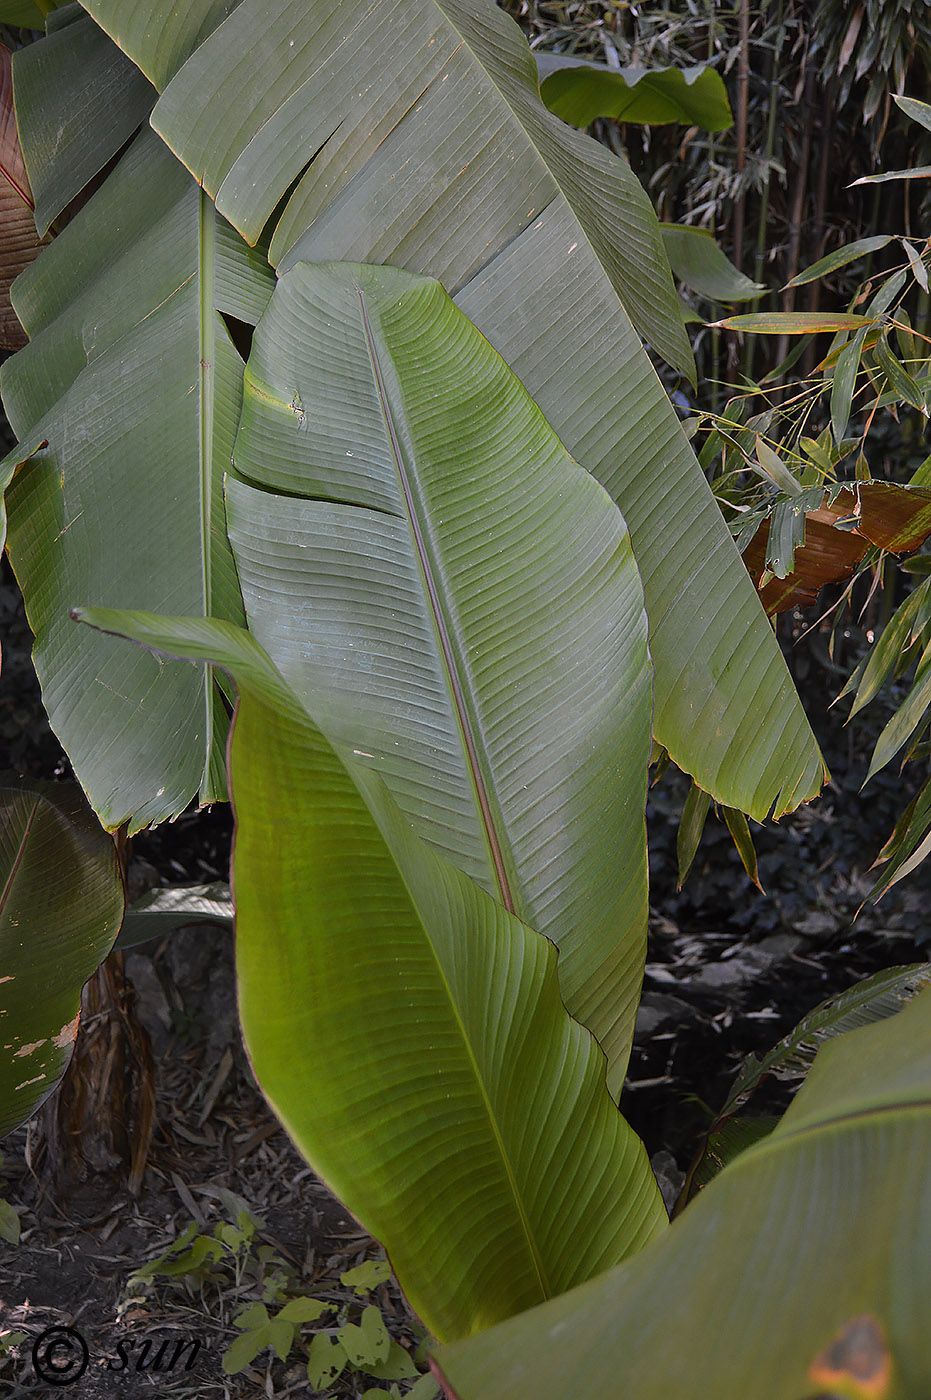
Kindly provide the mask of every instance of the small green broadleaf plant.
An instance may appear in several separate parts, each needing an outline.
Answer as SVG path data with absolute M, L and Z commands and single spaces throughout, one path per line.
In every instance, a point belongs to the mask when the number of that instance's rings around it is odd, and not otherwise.
M 223 1221 L 217 1223 L 211 1234 L 199 1234 L 193 1221 L 165 1251 L 133 1272 L 127 1283 L 127 1293 L 160 1278 L 189 1292 L 198 1291 L 210 1280 L 221 1288 L 230 1282 L 238 1290 L 246 1279 L 256 1278 L 261 1281 L 263 1302 L 279 1302 L 285 1295 L 286 1285 L 294 1271 L 269 1245 L 254 1246 L 256 1231 L 264 1226 L 264 1221 L 243 1205 L 237 1212 L 235 1222 Z
M 405 1394 L 417 1400 L 431 1400 L 438 1390 L 432 1376 L 421 1376 L 409 1352 L 389 1336 L 382 1314 L 376 1304 L 366 1301 L 356 1321 L 351 1320 L 351 1306 L 301 1295 L 290 1298 L 272 1317 L 264 1303 L 251 1304 L 233 1320 L 240 1333 L 224 1354 L 221 1362 L 227 1374 L 237 1374 L 246 1368 L 260 1352 L 270 1347 L 281 1360 L 287 1359 L 305 1324 L 323 1322 L 311 1338 L 307 1355 L 307 1372 L 310 1383 L 317 1391 L 330 1387 L 347 1369 L 389 1382 L 415 1380 L 415 1385 Z M 392 1276 L 387 1260 L 370 1260 L 340 1275 L 340 1282 L 352 1290 L 361 1303 L 372 1290 Z M 402 1393 L 394 1383 L 388 1391 L 370 1387 L 362 1398 L 389 1395 L 399 1397 Z

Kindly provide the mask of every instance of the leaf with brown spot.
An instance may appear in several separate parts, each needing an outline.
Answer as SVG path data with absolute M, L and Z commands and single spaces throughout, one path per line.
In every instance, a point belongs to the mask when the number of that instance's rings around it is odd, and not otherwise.
M 860 522 L 857 530 L 874 544 L 895 553 L 910 552 L 918 548 L 931 533 L 931 489 L 910 487 L 882 481 L 860 482 L 858 489 Z
M 831 1391 L 847 1400 L 881 1400 L 888 1395 L 892 1372 L 892 1361 L 882 1324 L 868 1313 L 849 1320 L 833 1340 L 813 1361 L 808 1374 L 814 1382 L 830 1387 Z
M 769 616 L 796 606 L 804 608 L 814 604 L 822 587 L 830 583 L 842 581 L 851 576 L 867 549 L 868 541 L 855 530 L 836 529 L 836 522 L 847 511 L 820 508 L 806 513 L 805 543 L 795 549 L 795 569 L 783 579 L 773 578 L 764 582 L 769 521 L 763 521 L 743 554 L 745 563 L 760 592 L 761 600 Z
M 26 344 L 27 337 L 13 310 L 10 297 L 10 288 L 15 277 L 34 260 L 42 244 L 36 233 L 32 195 L 19 141 L 13 102 L 12 69 L 12 53 L 0 44 L 0 349 L 15 350 Z
M 919 547 L 931 533 L 931 489 L 908 487 L 884 481 L 866 481 L 838 491 L 829 505 L 827 494 L 823 506 L 806 513 L 804 544 L 795 549 L 794 570 L 784 578 L 765 578 L 770 521 L 763 521 L 742 556 L 759 589 L 764 607 L 770 616 L 796 606 L 804 608 L 813 605 L 823 586 L 850 578 L 870 544 L 895 553 L 909 552 Z M 837 528 L 837 521 L 856 519 L 854 528 Z

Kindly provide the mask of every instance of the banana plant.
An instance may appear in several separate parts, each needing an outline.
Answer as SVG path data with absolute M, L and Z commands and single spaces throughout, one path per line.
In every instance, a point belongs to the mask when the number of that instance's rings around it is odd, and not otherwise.
M 700 1400 L 712 1394 L 720 1400 L 800 1400 L 828 1395 L 853 1400 L 923 1400 L 931 1387 L 931 1353 L 927 1331 L 927 1300 L 931 1293 L 931 1221 L 928 1210 L 927 1167 L 931 1134 L 931 989 L 925 989 L 898 1015 L 837 1037 L 820 1049 L 808 1079 L 775 1131 L 742 1153 L 709 1184 L 655 1243 L 607 1274 L 477 1337 L 441 1349 L 437 1358 L 451 1394 L 465 1400 L 570 1400 L 579 1396 L 617 1393 L 618 1377 L 637 1400 Z
M 169 656 L 210 660 L 235 676 L 240 698 L 230 748 L 231 780 L 237 814 L 234 871 L 240 1016 L 251 1061 L 273 1108 L 307 1158 L 367 1228 L 384 1242 L 406 1296 L 437 1338 L 462 1337 L 565 1290 L 634 1252 L 665 1228 L 665 1211 L 644 1150 L 606 1092 L 603 1054 L 590 1034 L 568 1016 L 558 993 L 555 948 L 416 836 L 379 775 L 336 753 L 315 724 L 303 699 L 246 631 L 216 620 L 92 609 L 76 611 L 77 618 Z
M 55 218 L 74 185 L 33 109 L 49 101 L 88 118 L 73 122 L 67 169 L 102 169 L 118 155 L 132 121 L 154 100 L 150 131 L 136 138 L 46 255 L 17 283 L 16 306 L 32 342 L 3 368 L 2 394 L 17 437 L 50 444 L 12 483 L 10 552 L 37 636 L 36 661 L 52 722 L 105 825 L 138 828 L 221 793 L 227 703 L 201 675 L 124 657 L 106 637 L 81 646 L 61 623 L 75 598 L 241 619 L 218 489 L 238 417 L 243 351 L 276 277 L 299 260 L 357 259 L 435 276 L 521 379 L 573 456 L 607 488 L 628 523 L 646 598 L 655 681 L 654 733 L 679 763 L 717 800 L 760 818 L 788 810 L 818 791 L 825 770 L 778 649 L 698 465 L 640 339 L 688 373 L 691 361 L 655 215 L 626 164 L 545 110 L 531 53 L 515 25 L 489 0 L 384 0 L 359 12 L 319 5 L 299 15 L 283 0 L 199 0 L 178 10 L 92 1 L 53 12 L 48 37 L 16 54 L 13 68 L 27 163 L 42 194 L 43 221 Z M 112 37 L 111 104 L 130 115 L 99 128 L 75 52 L 91 53 L 102 84 L 98 24 Z
M 0 1137 L 31 1115 L 56 1088 L 69 1063 L 80 1024 L 81 988 L 109 952 L 121 923 L 124 899 L 114 843 L 101 829 L 78 785 L 24 780 L 5 774 L 0 782 Z

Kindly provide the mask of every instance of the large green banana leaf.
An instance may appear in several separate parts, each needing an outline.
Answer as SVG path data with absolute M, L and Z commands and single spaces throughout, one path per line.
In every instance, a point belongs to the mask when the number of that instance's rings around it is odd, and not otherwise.
M 604 489 L 572 461 L 518 380 L 437 283 L 390 268 L 299 264 L 282 279 L 254 335 L 233 461 L 250 484 L 228 483 L 229 528 L 251 631 L 329 736 L 382 775 L 406 815 L 454 863 L 560 949 L 559 980 L 568 1010 L 595 1034 L 608 1057 L 610 1090 L 619 1096 L 631 1042 L 646 946 L 647 896 L 645 809 L 653 689 L 641 585 L 623 518 Z
M 857 1400 L 925 1400 L 931 1392 L 931 1198 L 927 1174 L 931 1155 L 931 992 L 929 988 L 891 1019 L 840 1036 L 821 1048 L 808 1079 L 775 1132 L 727 1166 L 652 1247 L 603 1277 L 472 1341 L 441 1350 L 439 1360 L 454 1394 L 465 1400 L 560 1400 L 621 1396 L 648 1400 L 793 1400 L 829 1394 Z
M 223 765 L 227 712 L 208 674 L 163 664 L 89 632 L 77 639 L 67 609 L 79 598 L 241 618 L 241 599 L 226 535 L 221 482 L 230 457 L 241 402 L 242 362 L 220 313 L 257 320 L 274 281 L 263 258 L 247 247 L 159 140 L 149 130 L 138 137 L 99 191 L 15 286 L 14 305 L 32 341 L 2 368 L 4 403 L 17 437 L 50 444 L 20 470 L 7 494 L 10 522 L 9 550 L 36 637 L 35 660 L 51 722 L 104 825 L 112 829 L 129 820 L 131 831 L 176 813 L 197 794 L 206 801 L 225 793 Z
M 416 837 L 376 773 L 359 768 L 371 814 L 339 759 L 252 637 L 226 623 L 90 609 L 79 616 L 173 655 L 206 658 L 234 674 L 240 693 L 230 752 L 231 785 L 237 818 L 233 868 L 240 1014 L 251 1061 L 268 1100 L 308 1160 L 387 1250 L 407 1298 L 437 1337 L 461 1337 L 591 1276 L 643 1245 L 663 1228 L 665 1215 L 643 1146 L 620 1116 L 605 1089 L 603 1056 L 589 1034 L 568 1016 L 558 995 L 554 948 Z
M 113 841 L 103 833 L 77 785 L 5 779 L 0 784 L 0 1138 L 28 1117 L 57 1086 L 70 1060 L 78 1029 L 82 986 L 106 956 L 118 932 L 123 911 L 123 890 Z
M 47 39 L 18 50 L 15 68 L 15 93 L 18 124 L 35 197 L 35 219 L 39 233 L 45 235 L 53 221 L 118 152 L 149 114 L 156 95 L 153 87 L 76 4 L 50 15 Z
M 86 7 L 162 92 L 152 122 L 250 242 L 271 218 L 271 259 L 282 272 L 298 260 L 388 263 L 437 277 L 519 376 L 571 453 L 606 486 L 626 516 L 644 583 L 656 676 L 655 733 L 676 760 L 719 800 L 761 818 L 773 807 L 777 815 L 818 791 L 824 767 L 770 629 L 705 481 L 636 331 L 682 368 L 690 364 L 655 216 L 626 164 L 545 111 L 532 57 L 515 24 L 489 0 L 371 0 L 361 5 L 295 4 L 293 0 L 244 0 L 233 9 L 221 0 L 195 0 L 181 8 L 153 0 L 83 0 Z

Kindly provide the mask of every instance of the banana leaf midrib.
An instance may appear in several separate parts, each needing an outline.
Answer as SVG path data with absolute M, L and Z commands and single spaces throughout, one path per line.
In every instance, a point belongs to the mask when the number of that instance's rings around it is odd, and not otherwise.
M 212 468 L 215 422 L 213 384 L 215 374 L 216 332 L 214 301 L 216 261 L 216 209 L 203 191 L 198 190 L 199 337 L 200 341 L 199 375 L 200 379 L 199 449 L 200 503 L 202 604 L 205 617 L 211 613 L 213 593 L 212 547 L 210 536 L 214 474 Z M 204 768 L 199 784 L 199 791 L 209 790 L 214 741 L 213 668 L 207 665 L 203 671 L 205 727 Z
M 10 871 L 6 882 L 0 894 L 0 913 L 4 910 L 11 895 L 15 884 L 17 875 L 25 854 L 34 822 L 38 812 L 41 799 L 36 797 L 25 825 L 17 853 L 11 864 Z
M 418 513 L 416 493 L 400 442 L 363 294 L 361 287 L 358 292 L 363 328 L 377 393 L 383 416 L 413 543 L 424 581 L 426 596 L 434 625 L 449 692 L 455 712 L 476 804 L 501 902 L 510 913 L 518 912 L 505 859 L 503 823 L 496 821 L 483 769 L 480 739 L 467 699 L 468 683 L 463 684 L 463 673 L 468 671 L 463 658 L 457 654 L 437 583 L 436 569 Z
M 878 1104 L 845 1113 L 808 1122 L 797 1128 L 780 1128 L 740 1154 L 739 1158 L 729 1170 L 733 1172 L 763 1156 L 775 1154 L 802 1141 L 848 1128 L 858 1130 L 869 1125 L 871 1119 L 882 1120 L 891 1116 L 919 1114 L 931 1111 L 931 1099 L 919 1098 L 905 1100 L 887 1104 Z

